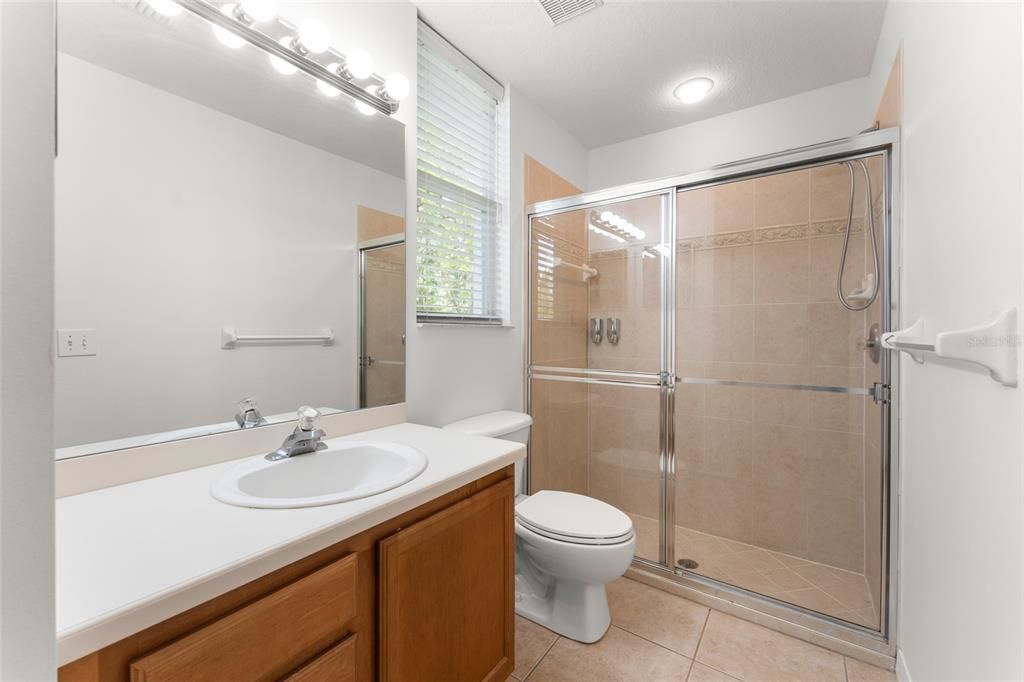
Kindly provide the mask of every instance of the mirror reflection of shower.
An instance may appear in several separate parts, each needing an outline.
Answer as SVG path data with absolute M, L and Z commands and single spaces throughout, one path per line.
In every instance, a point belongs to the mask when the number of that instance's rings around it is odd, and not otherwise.
M 845 235 L 836 283 L 838 300 L 848 311 L 857 312 L 865 310 L 872 305 L 878 295 L 880 264 L 877 241 L 875 230 L 871 180 L 867 167 L 862 159 L 844 162 L 849 175 L 849 200 Z M 873 270 L 865 276 L 860 289 L 848 295 L 843 292 L 843 283 L 853 222 L 856 183 L 853 163 L 859 164 L 865 183 L 865 219 L 869 233 L 872 252 Z

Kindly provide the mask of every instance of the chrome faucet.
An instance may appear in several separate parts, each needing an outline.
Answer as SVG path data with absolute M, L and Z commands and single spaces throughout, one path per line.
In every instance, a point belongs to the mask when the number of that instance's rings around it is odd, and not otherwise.
M 311 453 L 328 448 L 327 444 L 320 440 L 327 435 L 319 426 L 320 412 L 309 406 L 301 406 L 297 412 L 298 424 L 292 433 L 284 440 L 281 447 L 265 456 L 268 461 L 276 461 L 299 455 Z
M 261 414 L 254 398 L 245 398 L 238 403 L 234 419 L 241 429 L 249 428 L 262 425 L 268 422 Z

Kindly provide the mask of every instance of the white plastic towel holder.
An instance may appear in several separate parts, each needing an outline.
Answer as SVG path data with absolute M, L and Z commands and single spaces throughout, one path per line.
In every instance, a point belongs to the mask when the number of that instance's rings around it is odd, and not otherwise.
M 977 364 L 987 369 L 992 379 L 1006 386 L 1017 387 L 1017 349 L 1022 340 L 1017 330 L 1017 308 L 1010 308 L 1000 313 L 992 323 L 976 327 L 939 333 L 931 342 L 925 336 L 925 324 L 922 318 L 906 329 L 883 334 L 881 341 L 883 348 L 907 352 L 917 363 L 923 363 L 927 352 L 939 357 Z

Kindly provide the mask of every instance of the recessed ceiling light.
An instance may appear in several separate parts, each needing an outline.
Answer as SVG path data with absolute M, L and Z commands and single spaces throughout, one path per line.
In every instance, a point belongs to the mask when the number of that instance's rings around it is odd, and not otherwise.
M 714 86 L 714 82 L 710 78 L 704 77 L 700 77 L 686 80 L 676 88 L 673 94 L 677 99 L 686 104 L 690 104 L 698 102 L 704 99 Z

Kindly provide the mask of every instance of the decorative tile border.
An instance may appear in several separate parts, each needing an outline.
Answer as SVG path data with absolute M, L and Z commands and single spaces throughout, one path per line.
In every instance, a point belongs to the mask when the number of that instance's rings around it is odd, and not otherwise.
M 801 224 L 762 228 L 733 232 L 711 234 L 677 240 L 677 252 L 682 252 L 748 245 L 758 243 L 770 243 L 839 235 L 844 234 L 846 227 L 846 220 L 831 220 Z M 852 225 L 852 233 L 860 233 L 864 231 L 864 222 L 862 218 L 855 218 Z

